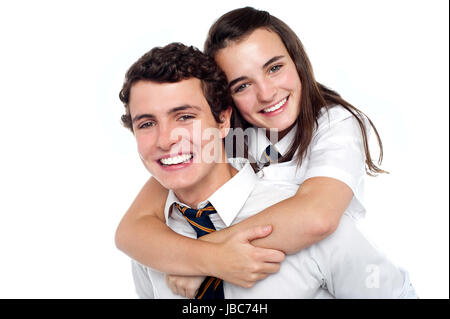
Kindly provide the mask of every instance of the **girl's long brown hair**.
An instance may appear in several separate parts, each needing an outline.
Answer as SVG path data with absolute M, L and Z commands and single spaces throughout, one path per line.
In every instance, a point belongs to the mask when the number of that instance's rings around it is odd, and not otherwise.
M 388 173 L 377 166 L 382 164 L 383 154 L 383 148 L 381 139 L 376 128 L 372 122 L 366 115 L 346 101 L 336 92 L 319 83 L 315 79 L 312 67 L 308 57 L 299 38 L 284 22 L 265 11 L 257 10 L 251 7 L 245 7 L 228 12 L 217 20 L 210 29 L 204 47 L 204 52 L 214 58 L 216 53 L 232 42 L 240 40 L 249 35 L 256 29 L 263 28 L 276 33 L 282 40 L 291 58 L 294 62 L 302 84 L 302 96 L 300 104 L 300 112 L 296 121 L 297 131 L 290 149 L 280 161 L 291 160 L 298 148 L 298 161 L 300 166 L 312 139 L 314 130 L 318 125 L 318 119 L 322 108 L 328 109 L 336 105 L 340 105 L 350 112 L 358 122 L 361 130 L 365 153 L 366 171 L 368 175 L 374 176 L 380 173 Z M 376 136 L 380 151 L 378 161 L 378 165 L 373 162 L 370 152 L 368 142 L 367 129 L 364 122 L 364 117 L 369 122 Z M 241 118 L 243 128 L 251 125 Z

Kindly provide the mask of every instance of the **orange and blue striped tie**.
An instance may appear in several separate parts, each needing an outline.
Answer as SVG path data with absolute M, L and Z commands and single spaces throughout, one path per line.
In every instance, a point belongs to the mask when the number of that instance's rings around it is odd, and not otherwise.
M 213 206 L 209 203 L 203 208 L 198 210 L 186 207 L 179 204 L 175 202 L 175 205 L 192 227 L 193 227 L 197 234 L 197 238 L 212 232 L 216 230 L 214 226 L 209 217 L 210 214 L 217 213 Z M 201 285 L 195 298 L 198 299 L 224 299 L 223 282 L 221 279 L 213 277 L 207 277 Z

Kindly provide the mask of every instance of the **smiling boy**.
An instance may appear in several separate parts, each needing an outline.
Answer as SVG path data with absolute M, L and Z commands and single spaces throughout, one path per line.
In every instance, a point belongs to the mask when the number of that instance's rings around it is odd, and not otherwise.
M 126 107 L 126 114 L 122 116 L 123 124 L 134 133 L 142 162 L 155 179 L 165 188 L 170 190 L 168 196 L 165 219 L 175 223 L 168 223 L 171 228 L 180 233 L 188 227 L 184 218 L 180 221 L 168 217 L 173 210 L 172 203 L 177 202 L 187 206 L 201 208 L 206 205 L 202 201 L 214 194 L 229 203 L 227 196 L 219 196 L 217 191 L 239 172 L 227 162 L 223 140 L 229 130 L 232 111 L 228 85 L 225 76 L 212 59 L 203 54 L 198 50 L 178 43 L 174 43 L 162 48 L 156 48 L 147 53 L 132 66 L 128 72 L 120 96 Z M 262 270 L 265 276 L 278 270 L 280 261 L 284 259 L 284 253 L 275 250 L 258 248 L 261 255 L 261 262 L 270 261 Z M 215 255 L 214 246 L 204 242 L 204 254 Z M 195 233 L 191 227 L 186 235 L 195 238 Z M 244 172 L 249 172 L 250 165 L 237 180 L 246 179 Z M 135 275 L 140 266 L 134 264 Z M 205 273 L 212 273 L 212 269 L 206 269 Z M 176 270 L 182 272 L 183 264 Z M 137 280 L 136 284 L 138 288 L 141 281 Z M 222 206 L 218 201 L 214 206 Z M 229 220 L 226 226 L 230 226 L 231 220 Z M 230 219 L 221 214 L 225 220 Z M 177 216 L 178 211 L 171 216 Z M 262 235 L 269 233 L 265 230 Z

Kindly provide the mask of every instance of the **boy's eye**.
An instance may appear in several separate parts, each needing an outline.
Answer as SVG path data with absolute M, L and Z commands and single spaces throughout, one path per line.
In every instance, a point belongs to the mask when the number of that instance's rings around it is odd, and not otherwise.
M 190 115 L 183 115 L 179 117 L 179 120 L 184 121 L 194 118 L 194 116 Z
M 247 83 L 243 83 L 245 84 L 242 84 L 236 87 L 233 91 L 235 93 L 241 92 L 242 91 L 248 87 L 250 85 Z
M 137 128 L 141 129 L 148 128 L 148 127 L 152 127 L 156 124 L 155 123 L 151 121 L 146 121 L 148 122 L 145 122 L 138 126 L 140 127 Z

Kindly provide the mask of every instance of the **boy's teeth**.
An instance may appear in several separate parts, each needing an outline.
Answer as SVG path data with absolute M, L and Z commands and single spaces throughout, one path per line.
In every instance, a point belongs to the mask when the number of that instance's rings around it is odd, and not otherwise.
M 160 162 L 165 165 L 172 165 L 179 164 L 183 162 L 185 162 L 191 159 L 193 155 L 189 154 L 183 154 L 185 155 L 180 155 L 173 157 L 168 158 L 160 159 Z
M 262 110 L 266 113 L 269 112 L 272 112 L 278 109 L 286 102 L 287 98 L 284 98 L 284 99 L 272 107 Z

